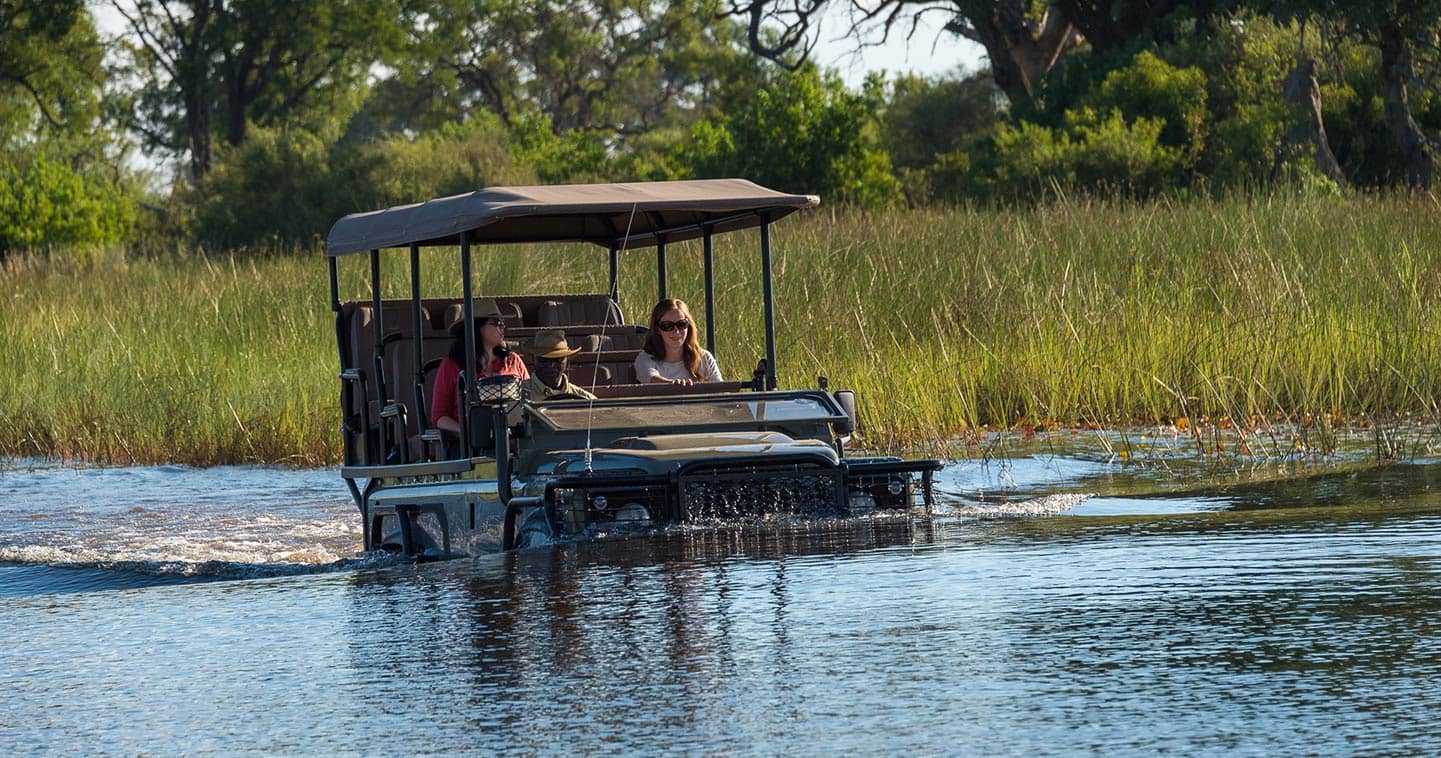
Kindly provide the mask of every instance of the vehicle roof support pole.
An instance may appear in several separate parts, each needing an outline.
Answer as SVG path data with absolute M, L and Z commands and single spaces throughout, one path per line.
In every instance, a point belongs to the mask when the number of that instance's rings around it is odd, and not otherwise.
M 609 262 L 610 272 L 610 288 L 609 290 L 611 299 L 618 307 L 619 303 L 618 297 L 619 277 L 619 248 L 618 243 L 612 241 L 610 248 Z
M 470 239 L 468 231 L 462 230 L 460 234 L 460 244 L 462 271 L 463 299 L 463 327 L 465 354 L 465 392 L 463 406 L 457 410 L 462 414 L 462 419 L 468 419 L 475 394 L 476 361 L 475 346 L 476 337 L 473 320 L 472 263 Z M 466 436 L 463 441 L 466 456 L 470 455 L 473 449 L 471 436 L 477 433 L 469 424 L 462 421 Z
M 657 244 L 657 253 L 658 299 L 664 299 L 668 297 L 666 244 L 663 237 L 658 239 Z
M 380 250 L 372 249 L 370 253 L 373 304 L 374 348 L 372 368 L 377 408 L 385 408 L 387 394 L 384 378 L 384 336 L 381 280 L 380 269 Z M 383 463 L 387 447 L 386 426 L 383 419 L 380 430 L 380 449 L 378 457 L 367 451 L 368 462 L 372 464 Z
M 375 312 L 373 321 L 375 342 L 378 351 L 383 351 L 382 294 L 380 268 L 380 254 L 378 249 L 372 249 L 370 253 L 373 305 Z
M 763 282 L 764 319 L 767 367 L 767 389 L 774 390 L 778 387 L 777 377 L 773 304 L 771 251 L 769 229 L 769 216 L 762 216 L 762 222 L 760 226 Z
M 705 310 L 706 324 L 706 347 L 712 354 L 716 356 L 714 306 L 713 249 L 711 229 L 707 228 L 704 232 L 703 241 L 703 255 Z
M 331 308 L 333 312 L 340 312 L 340 307 L 338 288 L 338 263 L 335 257 L 328 257 L 329 280 L 331 297 Z
M 415 383 L 417 388 L 423 381 L 423 364 L 424 360 L 423 349 L 422 309 L 421 304 L 419 247 L 418 243 L 411 243 L 410 248 L 411 295 L 414 335 L 414 345 L 415 359 L 414 363 Z M 418 392 L 415 398 L 417 405 L 417 412 L 423 417 L 425 413 L 424 409 L 420 408 L 420 398 Z M 418 428 L 424 428 L 424 421 L 420 420 Z

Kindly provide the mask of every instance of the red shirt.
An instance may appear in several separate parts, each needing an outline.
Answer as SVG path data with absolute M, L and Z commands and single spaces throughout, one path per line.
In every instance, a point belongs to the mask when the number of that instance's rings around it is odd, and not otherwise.
M 434 380 L 431 399 L 430 425 L 435 426 L 440 418 L 446 416 L 459 419 L 457 389 L 459 375 L 464 368 L 447 356 L 442 359 Z M 518 353 L 511 352 L 504 358 L 493 358 L 488 372 L 482 360 L 477 360 L 477 370 L 481 377 L 500 375 L 513 375 L 524 381 L 530 378 L 529 373 Z

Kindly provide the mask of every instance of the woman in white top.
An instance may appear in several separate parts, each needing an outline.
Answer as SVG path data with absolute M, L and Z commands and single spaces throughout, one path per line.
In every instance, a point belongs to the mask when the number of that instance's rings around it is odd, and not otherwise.
M 701 381 L 724 381 L 713 354 L 699 346 L 694 321 L 686 304 L 680 299 L 667 298 L 659 301 L 652 311 L 644 344 L 635 361 L 635 374 L 640 383 L 658 382 L 688 385 Z

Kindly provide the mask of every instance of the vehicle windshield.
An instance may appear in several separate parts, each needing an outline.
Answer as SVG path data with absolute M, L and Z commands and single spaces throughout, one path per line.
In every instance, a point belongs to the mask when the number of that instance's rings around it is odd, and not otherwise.
M 584 406 L 554 407 L 545 405 L 535 406 L 535 411 L 559 430 L 671 428 L 728 424 L 806 420 L 823 421 L 834 417 L 835 413 L 816 397 L 792 397 L 738 400 L 710 400 L 699 402 L 677 402 L 673 400 L 619 405 L 596 404 L 592 409 Z

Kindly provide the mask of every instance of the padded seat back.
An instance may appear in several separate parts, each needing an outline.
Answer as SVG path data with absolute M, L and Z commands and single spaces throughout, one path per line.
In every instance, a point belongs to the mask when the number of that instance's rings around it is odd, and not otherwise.
M 637 351 L 643 347 L 646 335 L 644 331 L 634 331 L 630 332 L 618 331 L 601 334 L 588 334 L 580 344 L 585 351 L 594 352 L 605 350 L 628 350 Z
M 596 364 L 592 362 L 582 362 L 580 363 L 572 363 L 567 370 L 567 375 L 571 382 L 588 390 L 592 390 L 597 386 L 611 386 L 611 370 L 606 366 Z
M 542 302 L 537 310 L 537 325 L 556 327 L 590 324 L 609 325 L 621 323 L 619 311 L 607 297 L 597 298 L 593 296 L 576 296 L 563 299 L 553 299 Z
M 624 319 L 619 307 L 604 293 L 581 294 L 527 295 L 495 296 L 502 308 L 513 305 L 520 310 L 522 323 L 529 326 L 555 326 L 585 323 L 599 324 L 606 323 L 616 324 L 623 323 Z M 550 322 L 542 318 L 542 311 L 547 303 L 560 304 L 566 312 L 562 313 L 551 309 Z
M 423 427 L 429 427 L 429 405 L 434 401 L 433 389 L 434 377 L 440 361 L 448 352 L 453 337 L 447 333 L 425 336 L 422 343 L 421 368 L 425 407 L 418 406 L 415 390 L 417 368 L 415 360 L 415 345 L 413 339 L 404 339 L 387 347 L 387 375 L 391 384 L 391 398 L 406 405 L 407 434 L 418 434 Z

